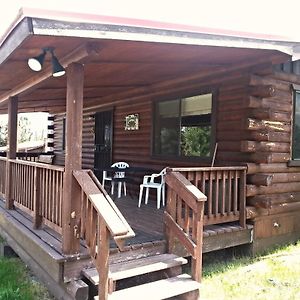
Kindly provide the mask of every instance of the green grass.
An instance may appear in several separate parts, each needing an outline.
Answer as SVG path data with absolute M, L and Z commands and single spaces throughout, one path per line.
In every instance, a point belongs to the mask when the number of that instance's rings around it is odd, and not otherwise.
M 29 274 L 21 260 L 16 258 L 0 258 L 0 300 L 31 300 L 50 299 L 47 292 L 46 288 L 39 283 Z
M 291 245 L 284 248 L 281 248 L 262 256 L 254 258 L 244 258 L 234 259 L 228 262 L 217 262 L 204 266 L 204 274 L 201 286 L 201 299 L 210 300 L 236 299 L 255 300 L 269 299 L 276 300 L 281 300 L 300 299 L 300 241 L 295 245 Z

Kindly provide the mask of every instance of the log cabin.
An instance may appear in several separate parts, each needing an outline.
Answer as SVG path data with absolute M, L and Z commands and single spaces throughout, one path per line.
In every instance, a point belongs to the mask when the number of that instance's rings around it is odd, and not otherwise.
M 5 247 L 11 247 L 41 279 L 58 299 L 86 299 L 96 291 L 94 299 L 137 299 L 150 293 L 153 300 L 174 297 L 185 299 L 198 299 L 202 265 L 202 253 L 241 246 L 255 254 L 276 245 L 296 241 L 300 236 L 300 166 L 299 135 L 300 85 L 299 64 L 292 60 L 300 44 L 295 41 L 276 36 L 219 30 L 133 19 L 29 9 L 24 9 L 1 40 L 0 55 L 0 112 L 9 115 L 8 131 L 9 135 L 6 157 L 0 157 L 0 234 L 5 240 Z M 154 200 L 138 208 L 137 192 L 144 174 L 136 172 L 128 185 L 130 196 L 112 199 L 101 183 L 102 170 L 117 161 L 126 161 L 130 166 L 155 172 L 166 168 L 166 206 L 156 209 Z M 54 156 L 53 164 L 49 164 L 19 159 L 17 151 L 17 117 L 19 112 L 49 112 L 49 155 Z M 40 71 L 32 72 L 27 63 L 31 57 L 42 58 Z M 51 65 L 57 59 L 66 72 L 65 76 L 55 76 Z M 122 289 L 122 281 L 138 277 L 138 285 Z M 190 257 L 191 275 L 182 274 L 182 267 L 187 261 Z

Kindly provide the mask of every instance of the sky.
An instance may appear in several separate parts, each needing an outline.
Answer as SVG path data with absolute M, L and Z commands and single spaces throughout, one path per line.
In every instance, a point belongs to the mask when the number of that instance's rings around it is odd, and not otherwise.
M 12 0 L 5 3 L 5 8 L 0 11 L 0 36 L 14 18 L 20 6 L 79 12 L 96 13 L 104 15 L 110 15 L 154 20 L 215 28 L 219 28 L 251 32 L 275 34 L 291 37 L 300 42 L 299 18 L 300 4 L 299 0 L 231 0 L 146 0 L 71 0 L 54 0 L 50 1 L 32 0 Z

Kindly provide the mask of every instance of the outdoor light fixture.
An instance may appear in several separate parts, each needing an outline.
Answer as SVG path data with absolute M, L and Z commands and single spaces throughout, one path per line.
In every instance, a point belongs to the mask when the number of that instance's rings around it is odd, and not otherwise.
M 49 47 L 41 49 L 43 51 L 40 55 L 28 59 L 28 66 L 34 71 L 41 71 L 42 69 L 45 58 L 45 57 L 48 51 L 51 55 L 52 69 L 52 75 L 55 77 L 59 77 L 64 75 L 65 71 L 64 67 L 60 64 L 57 58 L 54 54 L 54 48 L 50 47 Z

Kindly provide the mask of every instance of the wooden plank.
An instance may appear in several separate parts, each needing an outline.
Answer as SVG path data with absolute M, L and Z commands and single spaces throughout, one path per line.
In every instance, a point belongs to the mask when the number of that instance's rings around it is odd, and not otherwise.
M 183 265 L 187 263 L 187 261 L 185 258 L 179 257 L 173 254 L 159 254 L 161 255 L 156 255 L 129 261 L 114 264 L 110 264 L 109 269 L 109 278 L 114 281 L 118 280 L 132 277 L 153 272 L 170 268 Z M 94 268 L 83 269 L 84 276 L 95 285 L 99 285 L 99 278 L 97 270 Z
M 148 283 L 130 288 L 117 291 L 112 294 L 108 297 L 109 300 L 122 299 L 141 299 L 146 297 L 150 299 L 147 295 L 151 295 L 151 299 L 155 300 L 159 300 L 177 296 L 191 291 L 198 290 L 200 286 L 196 281 L 192 280 L 190 276 L 186 274 L 182 274 L 175 277 L 170 278 Z M 102 298 L 94 297 L 95 300 L 101 299 Z
M 245 244 L 251 243 L 253 234 L 252 235 L 253 228 L 243 230 L 239 231 L 230 233 L 226 233 L 218 235 L 211 235 L 207 237 L 204 237 L 203 242 L 203 253 L 205 253 L 218 250 Z

